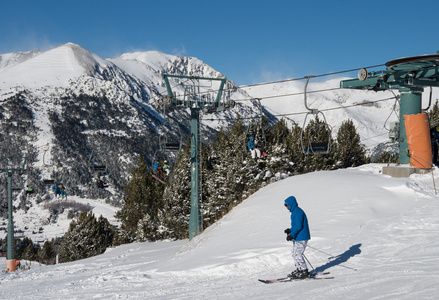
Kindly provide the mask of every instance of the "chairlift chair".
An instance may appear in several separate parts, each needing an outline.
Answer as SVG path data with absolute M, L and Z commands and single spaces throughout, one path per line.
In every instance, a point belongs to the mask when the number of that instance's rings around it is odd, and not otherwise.
M 180 128 L 178 125 L 177 127 L 179 134 L 179 140 L 175 139 L 171 139 L 167 131 L 166 130 L 166 124 L 170 125 L 171 124 L 168 119 L 164 119 L 167 120 L 162 124 L 161 128 L 161 132 L 159 136 L 159 148 L 163 153 L 165 150 L 170 151 L 178 151 L 181 149 L 182 145 L 182 140 L 181 135 Z
M 305 116 L 303 125 L 301 131 L 301 142 L 302 152 L 306 155 L 319 155 L 329 154 L 331 151 L 331 132 L 332 132 L 331 128 L 328 124 L 325 116 L 322 112 L 317 109 L 313 109 L 308 107 L 307 102 L 307 96 L 306 92 L 309 80 L 312 76 L 308 76 L 306 82 L 304 92 L 304 103 L 309 112 Z M 315 124 L 312 125 L 313 127 L 307 131 L 307 127 L 310 126 L 310 123 L 307 124 L 308 118 L 311 114 L 314 118 Z M 319 120 L 319 114 L 322 117 Z
M 254 99 L 258 101 L 260 118 L 260 123 L 253 119 L 251 122 L 251 124 L 247 127 L 247 131 L 245 137 L 244 145 L 245 153 L 248 153 L 249 151 L 247 144 L 251 136 L 253 136 L 258 145 L 261 150 L 265 148 L 267 144 L 266 140 L 265 131 L 263 127 L 263 112 L 262 108 L 261 99 L 258 98 Z M 261 151 L 261 155 L 262 157 L 262 153 Z
M 43 179 L 43 184 L 46 185 L 52 185 L 56 182 L 52 179 Z
M 158 147 L 154 154 L 152 165 L 154 166 L 155 162 L 160 161 L 168 160 L 170 153 L 177 152 L 181 150 L 183 142 L 182 141 L 182 136 L 181 131 L 179 126 L 177 125 L 179 139 L 171 139 L 166 129 L 166 125 L 170 126 L 170 121 L 165 117 L 165 122 L 160 126 L 158 140 Z M 164 107 L 163 112 L 165 116 L 166 112 Z
M 327 123 L 325 117 L 320 111 L 315 114 L 309 112 L 305 117 L 303 127 L 301 131 L 301 142 L 302 152 L 306 155 L 322 154 L 320 155 L 329 154 L 331 151 L 331 144 L 332 146 L 331 137 L 331 127 Z M 314 124 L 307 123 L 307 119 L 310 114 L 312 114 L 315 116 L 315 120 Z M 322 119 L 318 118 L 318 114 L 322 116 Z M 311 129 L 306 127 L 312 126 Z
M 179 151 L 180 149 L 180 144 L 178 143 L 174 143 L 170 142 L 172 143 L 165 143 L 164 148 L 166 150 L 175 151 Z
M 104 165 L 93 165 L 93 170 L 96 171 L 106 171 L 106 166 Z

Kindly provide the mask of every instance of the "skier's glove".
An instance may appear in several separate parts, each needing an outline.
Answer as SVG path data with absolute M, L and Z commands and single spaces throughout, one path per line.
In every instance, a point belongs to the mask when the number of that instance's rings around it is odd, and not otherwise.
M 284 232 L 289 235 L 291 232 L 290 228 L 287 228 L 287 230 L 286 228 Z
M 286 238 L 287 241 L 292 241 L 293 239 L 293 237 L 288 234 Z

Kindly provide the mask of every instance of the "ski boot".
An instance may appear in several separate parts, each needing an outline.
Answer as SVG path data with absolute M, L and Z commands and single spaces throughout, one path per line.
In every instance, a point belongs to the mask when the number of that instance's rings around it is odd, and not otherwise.
M 305 279 L 310 277 L 310 274 L 308 270 L 306 269 L 304 270 L 296 270 L 294 271 L 290 274 L 288 274 L 288 277 L 292 279 Z
M 297 274 L 301 271 L 297 269 L 291 272 L 291 273 L 287 275 L 287 277 L 292 278 L 296 278 Z

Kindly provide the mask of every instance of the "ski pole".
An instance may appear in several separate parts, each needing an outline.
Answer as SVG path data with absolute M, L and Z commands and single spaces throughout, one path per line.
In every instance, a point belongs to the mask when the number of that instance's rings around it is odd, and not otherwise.
M 307 245 L 304 244 L 299 241 L 295 240 L 294 241 L 296 242 L 303 245 L 303 246 L 311 248 L 326 255 L 327 255 L 331 256 L 327 259 L 331 259 L 331 258 L 335 259 L 334 255 L 331 254 L 318 249 L 307 244 Z
M 302 255 L 305 259 L 312 269 L 314 272 L 315 270 L 315 269 L 312 265 L 308 259 L 305 255 L 306 254 L 302 254 Z
M 338 257 L 333 257 L 335 256 L 328 253 L 311 246 L 307 245 L 304 244 L 298 241 L 294 240 L 296 242 L 306 247 L 312 248 L 313 249 L 317 251 L 325 254 L 331 256 L 327 259 L 329 260 L 333 259 L 336 260 L 340 260 L 340 258 Z M 357 269 L 346 266 L 342 264 L 338 264 L 341 266 L 348 269 L 352 270 L 357 271 Z

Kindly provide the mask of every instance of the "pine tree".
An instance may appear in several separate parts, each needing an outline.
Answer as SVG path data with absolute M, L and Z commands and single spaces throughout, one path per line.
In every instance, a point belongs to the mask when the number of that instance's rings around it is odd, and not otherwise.
M 303 172 L 310 172 L 318 170 L 328 170 L 334 168 L 334 164 L 332 150 L 327 154 L 312 150 L 318 147 L 314 145 L 321 145 L 325 148 L 333 147 L 334 143 L 332 139 L 330 127 L 325 122 L 321 120 L 316 115 L 315 119 L 311 119 L 307 126 L 303 130 L 301 133 L 301 143 L 302 151 L 309 154 L 304 155 L 304 161 Z
M 382 152 L 380 156 L 373 162 L 375 163 L 398 163 L 398 161 L 399 159 L 397 155 L 394 155 L 386 151 L 387 152 Z
M 15 245 L 14 246 L 14 257 L 17 259 L 22 259 L 25 251 L 26 249 L 29 245 L 33 245 L 33 243 L 31 239 L 27 237 L 22 238 L 24 239 L 19 239 Z
M 357 132 L 352 120 L 348 120 L 343 122 L 338 131 L 337 136 L 337 142 L 336 155 L 337 161 L 336 163 L 337 167 L 342 168 L 353 167 L 368 163 L 368 159 L 366 155 L 366 149 L 361 143 L 359 134 Z
M 434 105 L 432 106 L 428 112 L 430 124 L 431 127 L 435 127 L 439 125 L 439 107 L 438 100 L 436 100 Z
M 115 233 L 113 228 L 110 224 L 107 219 L 101 216 L 97 220 L 92 212 L 87 213 L 82 213 L 79 217 L 78 221 L 73 220 L 70 224 L 69 229 L 60 244 L 59 262 L 65 262 L 72 261 L 89 257 L 104 253 L 107 247 L 112 245 Z
M 203 198 L 203 207 L 206 213 L 204 218 L 207 226 L 220 218 L 252 193 L 258 189 L 263 180 L 264 168 L 252 159 L 247 148 L 248 137 L 253 134 L 251 128 L 245 129 L 241 120 L 237 118 L 234 124 L 220 131 L 214 142 L 210 148 L 211 156 L 215 157 L 215 162 L 207 174 L 208 175 L 203 183 L 203 192 L 209 196 Z
M 37 257 L 38 252 L 36 248 L 32 245 L 34 244 L 28 244 L 25 248 L 23 253 L 21 257 L 23 259 L 31 261 L 35 260 Z
M 125 187 L 125 196 L 123 206 L 116 214 L 116 218 L 121 221 L 121 228 L 127 232 L 131 240 L 134 240 L 138 227 L 138 222 L 148 214 L 153 221 L 158 221 L 158 215 L 163 206 L 162 201 L 162 196 L 164 187 L 162 183 L 153 178 L 151 173 L 148 168 L 143 157 L 139 157 L 137 167 L 131 170 L 131 176 L 129 181 Z
M 136 241 L 141 242 L 151 241 L 155 241 L 163 239 L 168 237 L 167 228 L 163 226 L 159 223 L 151 218 L 149 214 L 146 214 L 143 219 L 139 220 L 138 224 L 138 228 L 136 234 Z
M 190 149 L 191 145 L 190 138 L 189 136 L 184 147 L 179 153 L 173 172 L 173 180 L 165 189 L 163 195 L 163 214 L 161 225 L 167 228 L 169 238 L 183 239 L 188 237 L 191 202 L 191 184 L 190 161 Z
M 302 129 L 296 124 L 291 130 L 291 141 L 290 145 L 287 149 L 290 160 L 295 174 L 299 174 L 304 173 L 306 169 L 305 156 L 303 152 L 301 138 L 302 140 Z
M 50 241 L 46 241 L 43 246 L 38 252 L 38 256 L 40 260 L 41 261 L 45 262 L 47 265 L 51 263 L 56 256 L 56 253 L 52 243 Z
M 269 144 L 267 147 L 267 152 L 270 158 L 267 163 L 267 168 L 274 174 L 278 172 L 287 173 L 292 173 L 294 170 L 293 165 L 291 162 L 291 150 L 293 146 L 293 141 L 291 132 L 288 128 L 286 121 L 282 119 L 275 124 L 273 128 L 268 140 Z

